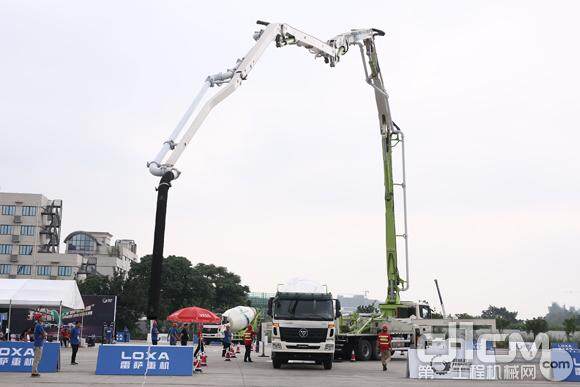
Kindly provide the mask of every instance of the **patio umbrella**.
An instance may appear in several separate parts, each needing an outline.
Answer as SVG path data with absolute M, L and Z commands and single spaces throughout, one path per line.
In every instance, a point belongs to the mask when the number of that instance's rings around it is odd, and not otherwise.
M 167 320 L 174 322 L 191 323 L 201 323 L 210 324 L 215 323 L 217 324 L 221 322 L 220 318 L 212 312 L 202 308 L 194 306 L 178 310 L 167 317 Z

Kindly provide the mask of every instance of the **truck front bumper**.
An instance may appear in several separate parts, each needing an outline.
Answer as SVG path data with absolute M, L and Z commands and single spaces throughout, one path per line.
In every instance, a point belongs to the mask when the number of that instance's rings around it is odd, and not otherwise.
M 311 360 L 313 361 L 324 360 L 333 355 L 334 353 L 335 346 L 334 342 L 308 343 L 298 343 L 284 342 L 275 340 L 272 344 L 272 359 L 291 360 Z

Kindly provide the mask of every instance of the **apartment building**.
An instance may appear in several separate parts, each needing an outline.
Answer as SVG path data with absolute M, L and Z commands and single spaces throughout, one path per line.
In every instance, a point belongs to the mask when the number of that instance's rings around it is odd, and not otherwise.
M 137 244 L 132 240 L 125 239 L 117 240 L 112 244 L 112 235 L 107 232 L 83 231 L 76 231 L 71 233 L 65 238 L 66 250 L 66 254 L 80 254 L 83 258 L 83 263 L 79 273 L 86 275 L 102 275 L 111 277 L 116 273 L 121 273 L 126 274 L 130 269 L 132 262 L 136 262 L 138 258 L 137 253 Z
M 76 253 L 59 254 L 62 213 L 62 200 L 51 200 L 40 194 L 16 193 L 0 193 L 0 278 L 34 278 L 57 279 L 73 279 L 77 277 L 77 273 L 83 262 L 83 257 Z

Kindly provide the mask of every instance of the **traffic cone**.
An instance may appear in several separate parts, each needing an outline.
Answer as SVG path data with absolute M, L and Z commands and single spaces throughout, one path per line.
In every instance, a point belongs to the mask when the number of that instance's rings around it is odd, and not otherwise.
M 239 342 L 236 347 L 236 353 L 239 353 L 237 354 L 241 353 L 240 346 Z
M 351 355 L 350 361 L 352 362 L 356 362 L 356 357 L 355 352 L 353 347 L 353 349 Z
M 194 372 L 202 372 L 200 361 L 200 356 L 198 355 L 195 360 L 194 363 Z
M 225 359 L 225 361 L 231 361 L 230 356 L 230 351 L 229 348 L 226 352 Z
M 234 346 L 230 347 L 230 357 L 232 358 L 236 358 L 236 356 L 235 351 L 233 347 Z
M 207 366 L 207 355 L 203 352 L 201 355 L 201 364 L 200 364 L 203 368 L 203 366 Z

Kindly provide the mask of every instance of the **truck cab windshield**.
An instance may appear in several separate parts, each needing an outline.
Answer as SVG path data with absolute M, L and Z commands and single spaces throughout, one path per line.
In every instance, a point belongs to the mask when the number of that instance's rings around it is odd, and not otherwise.
M 312 300 L 302 299 L 298 300 L 280 299 L 275 302 L 274 317 L 276 319 L 293 320 L 325 320 L 330 321 L 334 320 L 333 304 L 332 300 Z

